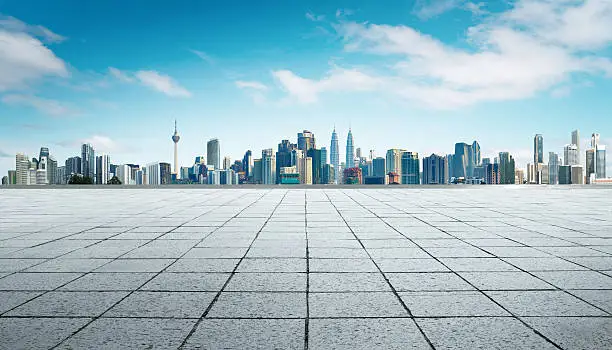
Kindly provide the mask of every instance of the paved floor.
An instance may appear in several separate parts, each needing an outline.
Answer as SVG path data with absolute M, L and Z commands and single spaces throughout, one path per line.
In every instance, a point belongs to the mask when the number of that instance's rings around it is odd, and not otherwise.
M 423 349 L 609 349 L 612 343 L 612 189 L 557 188 L 512 186 L 456 189 L 198 189 L 94 189 L 0 190 L 0 349 L 38 349 L 196 348 Z

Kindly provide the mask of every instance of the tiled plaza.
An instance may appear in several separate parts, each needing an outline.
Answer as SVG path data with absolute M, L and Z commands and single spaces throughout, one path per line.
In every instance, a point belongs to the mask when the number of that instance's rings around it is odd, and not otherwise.
M 197 189 L 176 187 L 160 189 L 0 189 L 0 349 L 175 349 L 267 348 L 290 349 L 608 349 L 612 348 L 612 188 L 502 186 L 448 188 L 330 188 L 326 189 L 280 188 Z

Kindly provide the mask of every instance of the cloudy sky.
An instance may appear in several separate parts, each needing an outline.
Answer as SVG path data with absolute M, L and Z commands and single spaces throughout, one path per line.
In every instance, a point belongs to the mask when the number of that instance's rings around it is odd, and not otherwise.
M 92 142 L 97 151 L 109 153 L 114 164 L 171 161 L 173 123 L 176 118 L 182 138 L 179 147 L 181 165 L 190 165 L 196 155 L 205 154 L 207 139 L 219 137 L 223 156 L 239 159 L 247 149 L 275 148 L 282 138 L 296 141 L 296 133 L 305 128 L 314 132 L 319 146 L 328 146 L 334 124 L 344 147 L 348 126 L 352 127 L 356 146 L 382 156 L 387 148 L 400 147 L 425 154 L 453 152 L 455 142 L 479 140 L 485 156 L 493 157 L 499 151 L 511 151 L 522 168 L 532 157 L 533 134 L 543 133 L 545 150 L 561 153 L 573 129 L 581 130 L 584 149 L 592 132 L 600 132 L 603 142 L 612 147 L 612 0 L 563 0 L 469 1 L 465 0 L 309 1 L 158 1 L 0 0 L 0 174 L 14 167 L 15 152 L 37 156 L 40 146 L 47 146 L 60 162 L 79 153 L 80 142 Z

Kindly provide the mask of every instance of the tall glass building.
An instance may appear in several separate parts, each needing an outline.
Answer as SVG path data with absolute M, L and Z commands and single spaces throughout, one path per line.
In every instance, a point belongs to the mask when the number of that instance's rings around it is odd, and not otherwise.
M 401 182 L 403 184 L 420 184 L 420 164 L 419 160 L 418 153 L 414 152 L 403 152 L 401 160 L 402 165 Z
M 334 126 L 334 129 L 332 133 L 330 149 L 330 163 L 332 164 L 335 171 L 334 174 L 334 183 L 339 183 L 339 171 L 338 171 L 340 163 L 339 158 L 339 148 L 338 139 L 336 131 Z
M 307 130 L 303 130 L 303 132 L 302 133 L 298 133 L 298 149 L 302 150 L 305 154 L 309 149 L 316 148 L 316 144 L 315 137 L 313 133 Z
M 457 178 L 459 177 L 468 178 L 473 176 L 473 151 L 472 146 L 465 143 L 455 143 L 455 153 L 453 159 L 454 162 L 453 167 L 453 176 Z
M 559 155 L 553 152 L 549 152 L 549 181 L 548 183 L 553 185 L 559 183 L 559 165 L 560 167 Z
M 534 164 L 535 164 L 544 163 L 543 152 L 543 136 L 540 134 L 536 134 L 534 138 Z
M 220 144 L 218 139 L 215 138 L 210 140 L 207 143 L 207 165 L 213 165 L 215 170 L 216 170 L 220 169 L 221 165 Z
M 346 152 L 346 168 L 351 168 L 355 167 L 355 161 L 354 163 L 355 157 L 353 139 L 353 137 L 351 129 L 349 127 L 348 137 L 347 135 Z
M 93 148 L 91 144 L 83 144 L 81 152 L 81 167 L 82 175 L 86 177 L 90 177 L 92 180 L 95 179 L 95 153 Z
M 428 157 L 423 158 L 423 184 L 446 184 L 448 181 L 448 167 L 447 158 L 445 157 L 434 154 L 432 154 Z
M 262 184 L 276 184 L 276 159 L 272 148 L 269 149 L 262 150 L 261 166 L 262 180 Z

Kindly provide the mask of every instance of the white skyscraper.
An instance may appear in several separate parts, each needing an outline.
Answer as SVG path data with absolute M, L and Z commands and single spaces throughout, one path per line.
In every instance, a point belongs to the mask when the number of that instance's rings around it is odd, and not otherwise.
M 276 184 L 276 161 L 275 154 L 271 148 L 269 149 L 262 150 L 261 167 L 262 165 L 262 184 Z
M 579 165 L 581 161 L 580 150 L 580 141 L 579 130 L 573 130 L 571 134 L 571 140 L 572 138 L 571 144 L 576 145 L 577 156 L 576 163 L 575 165 Z M 569 165 L 573 165 L 575 164 L 571 164 Z
M 572 166 L 576 165 L 580 165 L 579 162 L 578 146 L 575 144 L 569 144 L 571 145 L 566 145 L 564 148 L 564 165 L 568 165 Z
M 339 169 L 340 162 L 339 159 L 339 152 L 338 139 L 336 131 L 334 126 L 334 129 L 332 135 L 330 149 L 330 162 L 333 166 L 336 171 L 338 168 Z M 339 172 L 335 171 L 334 174 L 334 183 L 338 184 L 340 180 L 339 177 Z
M 350 128 L 349 127 L 348 137 L 347 135 L 346 152 L 346 168 L 351 168 L 355 167 L 355 162 L 354 143 L 352 132 Z
M 29 176 L 30 162 L 28 156 L 24 154 L 18 153 L 16 156 L 16 185 L 29 185 Z
M 207 164 L 210 165 L 214 166 L 214 169 L 220 169 L 221 165 L 220 146 L 219 140 L 215 138 L 208 141 L 207 146 Z

